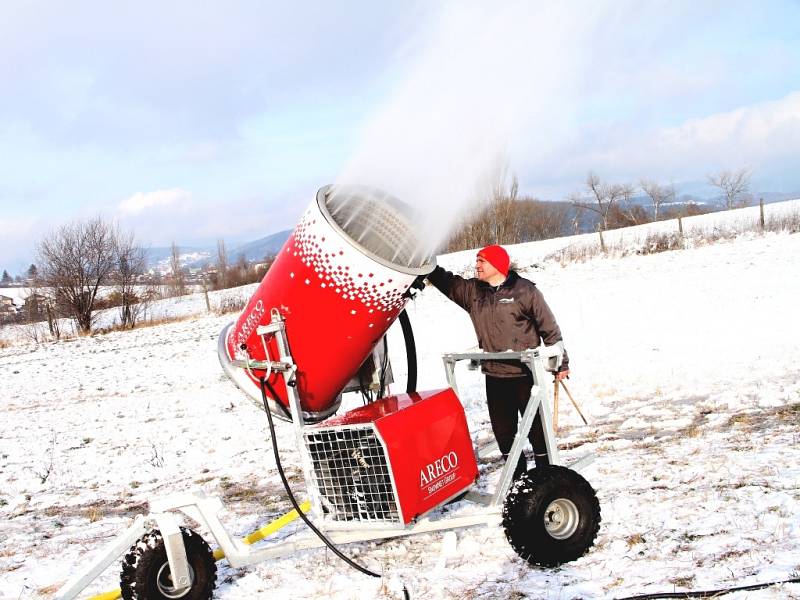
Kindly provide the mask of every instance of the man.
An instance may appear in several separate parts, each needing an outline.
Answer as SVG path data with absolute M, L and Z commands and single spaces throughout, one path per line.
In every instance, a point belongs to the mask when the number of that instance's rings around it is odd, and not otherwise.
M 478 252 L 475 266 L 476 278 L 464 279 L 438 266 L 427 278 L 440 291 L 469 313 L 481 348 L 486 352 L 519 351 L 539 346 L 542 340 L 547 346 L 563 340 L 560 330 L 542 294 L 531 281 L 521 277 L 511 268 L 508 253 L 500 246 L 491 244 Z M 524 411 L 530 396 L 533 380 L 530 370 L 519 361 L 482 361 L 482 371 L 486 377 L 486 394 L 492 429 L 503 457 L 507 459 L 517 431 L 519 417 Z M 549 465 L 541 420 L 538 412 L 528 437 L 533 447 L 536 467 Z M 561 380 L 569 376 L 569 360 L 565 350 L 562 364 L 556 377 Z M 514 480 L 527 471 L 526 458 L 522 454 L 514 472 Z

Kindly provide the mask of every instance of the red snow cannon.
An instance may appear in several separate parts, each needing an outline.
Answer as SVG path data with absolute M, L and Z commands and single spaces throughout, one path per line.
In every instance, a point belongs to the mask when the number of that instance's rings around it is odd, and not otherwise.
M 435 265 L 412 227 L 413 213 L 410 207 L 390 195 L 370 187 L 334 185 L 320 189 L 238 319 L 222 330 L 218 347 L 219 358 L 225 372 L 237 385 L 257 402 L 261 403 L 260 378 L 265 376 L 275 397 L 269 399 L 271 413 L 290 420 L 285 384 L 281 374 L 237 367 L 233 362 L 278 360 L 279 352 L 276 339 L 264 344 L 256 332 L 258 326 L 270 324 L 272 311 L 277 311 L 283 317 L 289 349 L 297 367 L 296 383 L 304 420 L 311 422 L 320 421 L 335 413 L 341 401 L 341 392 L 409 300 L 406 293 L 418 276 L 430 273 Z

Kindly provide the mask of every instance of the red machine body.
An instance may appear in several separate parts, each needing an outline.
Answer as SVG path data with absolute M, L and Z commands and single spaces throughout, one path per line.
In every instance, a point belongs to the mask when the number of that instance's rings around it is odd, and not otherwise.
M 296 383 L 305 419 L 312 422 L 327 418 L 338 409 L 342 390 L 404 307 L 407 300 L 405 294 L 418 275 L 429 273 L 434 267 L 424 260 L 409 263 L 408 254 L 413 259 L 413 252 L 402 253 L 402 244 L 386 239 L 395 234 L 405 244 L 414 244 L 413 235 L 396 199 L 357 188 L 342 199 L 323 188 L 297 225 L 237 321 L 222 331 L 218 355 L 226 373 L 246 392 L 260 402 L 259 378 L 266 372 L 231 367 L 234 360 L 279 360 L 277 342 L 272 338 L 265 346 L 256 332 L 258 326 L 269 324 L 272 311 L 278 311 L 285 321 L 285 330 L 290 352 L 297 366 Z M 273 372 L 267 379 L 282 407 L 288 407 L 288 401 L 283 377 Z M 273 405 L 273 413 L 285 418 L 288 413 Z
M 398 521 L 406 524 L 467 489 L 475 482 L 478 474 L 476 459 L 463 408 L 454 391 L 446 389 L 390 396 L 308 428 L 305 439 L 312 457 L 317 486 L 335 514 L 343 520 L 375 520 Z M 397 511 L 369 506 L 369 502 L 398 507 Z M 342 458 L 332 468 L 328 461 L 338 453 Z M 378 443 L 371 449 L 369 435 L 373 435 Z

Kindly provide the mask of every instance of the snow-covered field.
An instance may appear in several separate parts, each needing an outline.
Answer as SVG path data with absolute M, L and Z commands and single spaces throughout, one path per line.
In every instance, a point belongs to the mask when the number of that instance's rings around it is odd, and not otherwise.
M 395 598 L 388 581 L 403 580 L 414 599 L 511 598 L 609 598 L 649 592 L 717 588 L 800 577 L 800 317 L 800 234 L 750 234 L 729 242 L 652 255 L 594 259 L 563 267 L 543 260 L 557 242 L 513 246 L 511 255 L 519 265 L 539 265 L 522 273 L 538 283 L 558 317 L 571 358 L 570 389 L 592 420 L 587 427 L 562 399 L 559 438 L 566 462 L 593 451 L 597 460 L 583 472 L 600 497 L 603 521 L 595 546 L 584 558 L 556 569 L 530 568 L 514 554 L 499 527 L 458 530 L 454 549 L 442 533 L 344 547 L 361 562 L 386 574 L 382 581 L 362 576 L 322 549 L 236 571 L 219 562 L 217 598 Z M 165 325 L 42 345 L 19 343 L 0 351 L 0 598 L 46 598 L 135 515 L 145 511 L 147 499 L 180 491 L 203 490 L 226 499 L 225 525 L 240 536 L 289 509 L 271 457 L 265 416 L 224 377 L 216 358 L 217 333 L 233 316 L 204 315 Z M 429 287 L 408 307 L 420 352 L 419 390 L 445 386 L 440 353 L 472 347 L 476 341 L 466 314 Z M 482 442 L 491 439 L 480 374 L 459 369 L 458 379 L 473 436 Z M 278 434 L 284 463 L 299 491 L 299 464 L 290 426 L 280 424 Z M 732 594 L 730 598 L 800 598 L 800 584 Z M 399 327 L 390 331 L 390 352 L 399 388 L 404 382 L 404 358 Z M 118 587 L 119 568 L 113 566 L 88 590 L 95 594 Z M 462 269 L 473 259 L 470 252 L 441 258 L 446 267 Z M 296 522 L 281 535 L 304 529 Z M 452 511 L 471 510 L 461 502 Z

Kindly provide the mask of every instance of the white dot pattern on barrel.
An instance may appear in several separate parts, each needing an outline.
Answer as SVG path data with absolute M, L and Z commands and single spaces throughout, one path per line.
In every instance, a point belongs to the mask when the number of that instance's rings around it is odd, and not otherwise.
M 304 215 L 294 231 L 294 250 L 306 266 L 313 268 L 319 283 L 325 284 L 332 293 L 338 293 L 344 300 L 357 301 L 369 308 L 373 308 L 383 312 L 389 312 L 402 308 L 405 303 L 403 295 L 415 278 L 393 270 L 378 263 L 356 249 L 326 222 L 324 217 L 312 206 Z

